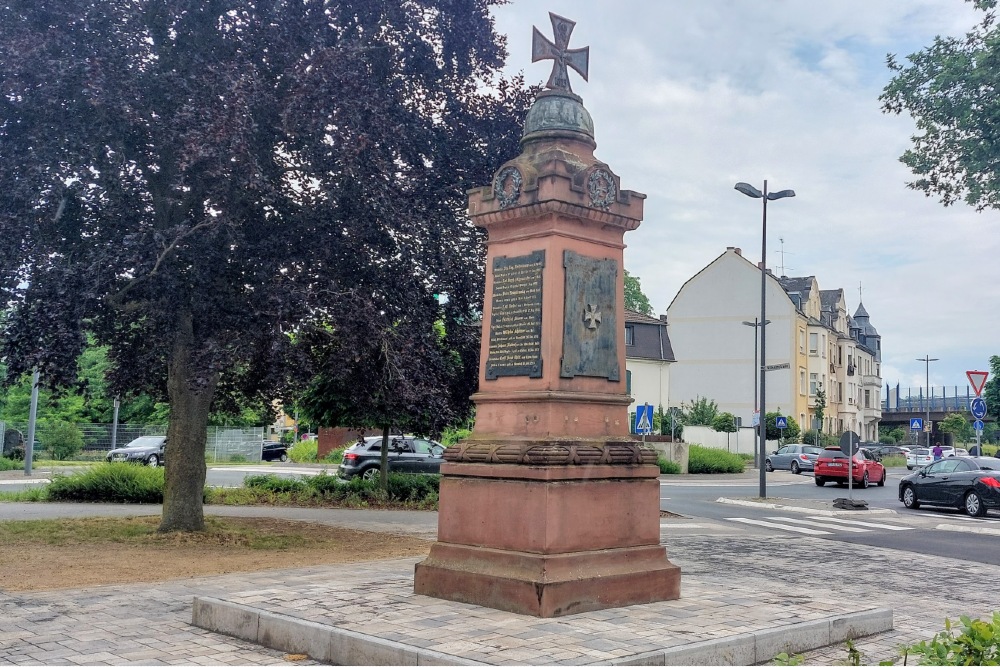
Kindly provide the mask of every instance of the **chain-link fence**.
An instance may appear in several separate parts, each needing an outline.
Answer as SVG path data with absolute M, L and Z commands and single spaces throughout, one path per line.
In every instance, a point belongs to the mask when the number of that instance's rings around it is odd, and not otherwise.
M 206 443 L 206 460 L 211 463 L 226 462 L 260 462 L 264 442 L 264 427 L 241 428 L 209 426 Z M 83 447 L 80 455 L 74 458 L 99 460 L 114 447 L 123 447 L 139 436 L 166 435 L 167 425 L 119 424 L 116 429 L 110 424 L 75 424 L 83 438 Z M 0 443 L 4 453 L 19 445 L 24 446 L 28 430 L 26 423 L 0 421 Z M 36 456 L 42 455 L 44 438 L 38 436 L 44 429 L 44 425 L 40 423 L 36 427 Z

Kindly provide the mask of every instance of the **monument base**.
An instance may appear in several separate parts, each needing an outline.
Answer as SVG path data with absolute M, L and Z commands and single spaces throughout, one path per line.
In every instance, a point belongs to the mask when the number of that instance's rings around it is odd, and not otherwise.
M 680 568 L 670 563 L 662 546 L 544 555 L 439 543 L 434 544 L 427 559 L 416 565 L 414 591 L 419 594 L 540 617 L 555 617 L 597 610 L 680 598 Z
M 426 559 L 415 566 L 414 591 L 419 594 L 541 617 L 550 617 L 680 598 L 680 569 L 669 561 L 659 539 L 659 469 L 654 465 L 560 465 L 540 466 L 446 462 L 442 467 L 438 537 Z

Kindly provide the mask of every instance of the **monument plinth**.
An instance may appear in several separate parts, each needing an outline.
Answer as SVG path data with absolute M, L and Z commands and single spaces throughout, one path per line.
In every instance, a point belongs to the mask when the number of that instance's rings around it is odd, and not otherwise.
M 490 186 L 469 191 L 469 212 L 475 224 L 488 230 L 482 346 L 475 426 L 471 437 L 446 451 L 441 480 L 438 538 L 426 559 L 415 567 L 415 593 L 546 617 L 676 598 L 680 595 L 680 569 L 669 562 L 660 543 L 658 470 L 655 454 L 629 436 L 624 343 L 624 233 L 639 227 L 645 195 L 621 189 L 618 175 L 595 157 L 594 125 L 580 98 L 569 90 L 567 64 L 586 77 L 588 50 L 566 48 L 574 23 L 551 14 L 556 37 L 554 45 L 535 31 L 533 60 L 550 57 L 556 60 L 549 88 L 538 96 L 525 120 L 521 155 L 501 166 Z

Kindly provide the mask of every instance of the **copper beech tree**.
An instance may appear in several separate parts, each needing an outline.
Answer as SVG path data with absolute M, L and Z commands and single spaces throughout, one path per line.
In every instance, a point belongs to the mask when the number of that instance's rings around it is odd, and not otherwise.
M 516 151 L 517 124 L 529 99 L 522 82 L 498 78 L 506 50 L 487 13 L 492 0 L 382 2 L 281 0 L 10 0 L 0 6 L 0 297 L 7 311 L 0 341 L 10 383 L 36 368 L 47 385 L 69 385 L 77 378 L 76 361 L 89 336 L 108 348 L 114 389 L 165 394 L 171 404 L 162 530 L 202 530 L 206 428 L 209 412 L 276 397 L 292 383 L 324 370 L 310 365 L 318 359 L 335 367 L 360 363 L 370 349 L 364 344 L 365 328 L 412 323 L 414 340 L 427 341 L 427 327 L 443 326 L 433 352 L 443 359 L 474 360 L 475 335 L 457 324 L 480 307 L 483 241 L 464 216 L 464 190 L 489 181 L 491 169 Z M 471 387 L 475 368 L 447 373 L 441 391 L 448 400 Z M 321 337 L 308 331 L 326 331 L 338 344 L 317 355 L 302 348 Z M 438 293 L 450 294 L 445 307 L 432 298 Z

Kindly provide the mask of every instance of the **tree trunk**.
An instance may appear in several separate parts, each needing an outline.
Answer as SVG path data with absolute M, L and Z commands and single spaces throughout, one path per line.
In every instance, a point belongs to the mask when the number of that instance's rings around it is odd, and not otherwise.
M 200 387 L 195 384 L 190 362 L 194 346 L 192 317 L 190 313 L 181 313 L 178 330 L 168 363 L 168 391 L 170 406 L 170 416 L 165 453 L 165 482 L 163 510 L 159 532 L 204 530 L 203 498 L 207 471 L 205 455 L 209 412 L 218 381 L 218 373 L 212 373 Z

